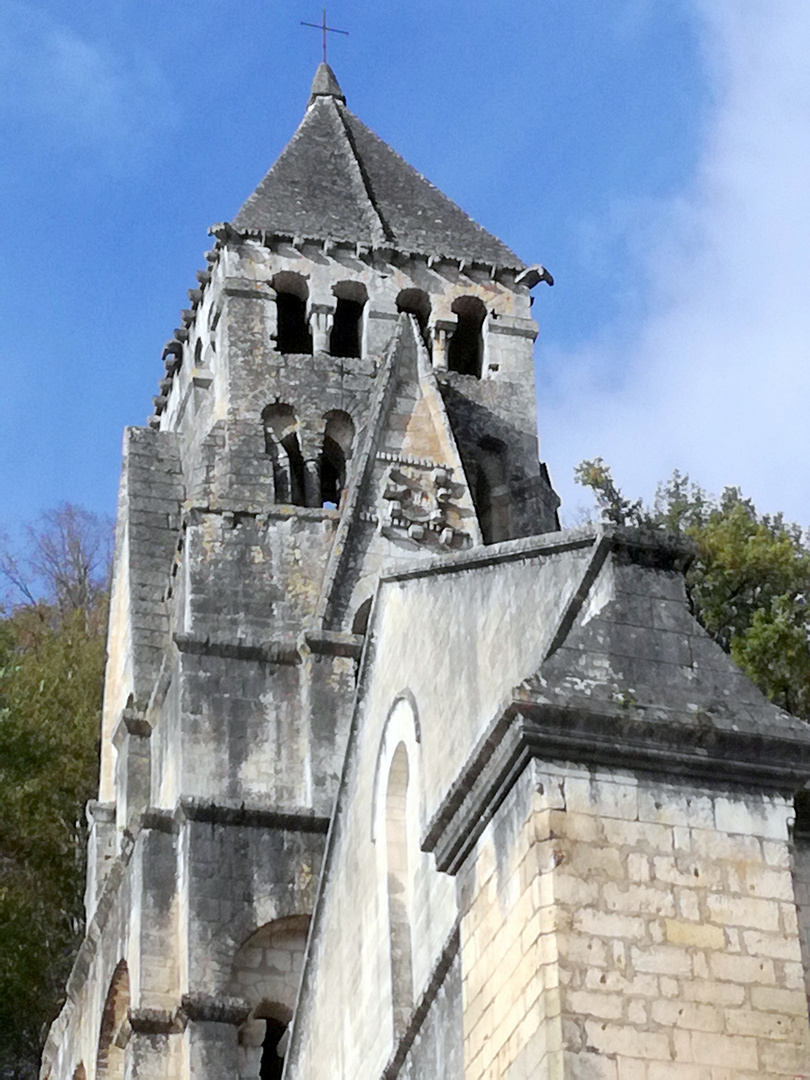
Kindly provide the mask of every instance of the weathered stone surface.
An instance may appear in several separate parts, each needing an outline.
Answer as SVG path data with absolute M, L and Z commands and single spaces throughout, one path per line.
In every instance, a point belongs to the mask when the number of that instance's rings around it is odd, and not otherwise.
M 805 1075 L 810 1047 L 805 987 L 810 951 L 810 829 L 804 802 L 791 839 L 792 797 L 810 778 L 808 727 L 769 705 L 690 617 L 681 574 L 690 553 L 656 538 L 603 527 L 557 532 L 557 498 L 538 458 L 529 285 L 551 277 L 523 265 L 350 116 L 332 72 L 320 68 L 305 121 L 232 226 L 222 225 L 167 354 L 158 415 L 125 435 L 103 724 L 100 801 L 89 805 L 88 929 L 44 1053 L 42 1077 L 162 1080 L 256 1079 L 284 1056 L 286 1080 L 333 1078 L 697 1080 Z

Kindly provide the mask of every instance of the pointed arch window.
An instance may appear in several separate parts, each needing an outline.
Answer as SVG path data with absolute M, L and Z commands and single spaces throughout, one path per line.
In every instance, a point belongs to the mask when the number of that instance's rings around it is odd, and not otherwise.
M 312 338 L 307 319 L 308 285 L 301 275 L 288 271 L 282 271 L 273 278 L 272 284 L 276 294 L 277 326 L 276 347 L 279 352 L 285 354 L 312 354 Z
M 289 503 L 295 505 L 305 505 L 305 469 L 298 436 L 298 424 L 292 407 L 287 404 L 276 403 L 265 408 L 262 415 L 266 453 L 272 458 L 276 503 Z
M 486 306 L 478 297 L 470 296 L 458 297 L 453 303 L 451 309 L 457 316 L 457 325 L 451 336 L 448 347 L 448 368 L 461 374 L 481 378 L 483 366 L 483 325 L 486 314 Z
M 399 742 L 390 765 L 385 804 L 387 875 L 392 1000 L 395 1038 L 399 1036 L 406 1028 L 413 1006 L 413 975 L 411 919 L 411 883 L 408 846 L 407 821 L 407 806 L 409 779 L 408 755 L 404 742 Z
M 321 460 L 321 487 L 322 507 L 337 508 L 340 504 L 341 496 L 347 482 L 347 465 L 352 453 L 354 437 L 354 424 L 349 414 L 341 410 L 332 410 L 325 415 L 326 422 Z
M 337 301 L 330 338 L 330 354 L 335 357 L 358 358 L 362 357 L 364 312 L 367 300 L 367 291 L 362 282 L 346 281 L 334 285 L 333 292 Z

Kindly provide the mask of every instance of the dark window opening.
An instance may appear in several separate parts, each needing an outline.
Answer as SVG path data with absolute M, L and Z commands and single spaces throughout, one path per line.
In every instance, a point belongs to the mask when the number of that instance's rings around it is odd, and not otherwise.
M 480 441 L 476 454 L 474 479 L 471 493 L 480 525 L 483 541 L 486 545 L 511 538 L 510 493 L 506 478 L 506 448 L 499 440 L 486 437 Z
M 275 495 L 276 503 L 287 503 L 295 505 L 305 505 L 305 466 L 298 439 L 296 418 L 291 406 L 282 403 L 266 407 L 263 414 L 266 453 L 272 458 Z
M 342 491 L 345 485 L 346 473 L 346 464 L 344 452 L 338 444 L 327 434 L 324 438 L 323 449 L 321 459 L 321 480 L 322 502 L 323 507 L 335 508 L 339 506 Z
M 297 434 L 293 433 L 284 438 L 281 444 L 287 456 L 289 468 L 289 500 L 291 504 L 301 506 L 305 505 L 305 472 L 304 461 L 299 446 Z
M 352 455 L 355 431 L 353 422 L 349 414 L 341 410 L 331 410 L 325 414 L 324 439 L 320 459 L 321 507 L 334 509 L 339 507 L 342 495 L 347 483 L 347 465 Z
M 428 325 L 431 308 L 430 300 L 426 292 L 416 288 L 402 290 L 397 297 L 396 305 L 399 312 L 404 312 L 412 315 L 416 318 L 421 335 L 429 352 L 431 346 Z
M 355 635 L 365 635 L 367 631 L 370 615 L 372 602 L 372 598 L 368 598 L 360 604 L 354 616 L 352 627 L 352 633 Z
M 306 300 L 289 292 L 278 292 L 276 297 L 277 315 L 277 350 L 282 353 L 291 354 L 291 353 L 312 354 L 312 339 L 306 317 Z
M 359 358 L 361 354 L 361 337 L 362 317 L 364 304 L 354 299 L 338 297 L 330 339 L 330 352 L 332 356 L 346 358 Z
M 480 378 L 482 374 L 483 356 L 483 341 L 482 328 L 487 309 L 480 299 L 469 296 L 460 298 L 453 302 L 452 310 L 458 317 L 457 326 L 450 338 L 448 349 L 448 366 L 450 370 L 466 375 L 470 375 Z
M 266 1018 L 266 1031 L 262 1046 L 262 1055 L 259 1075 L 261 1080 L 281 1080 L 284 1064 L 284 1058 L 279 1049 L 279 1045 L 287 1030 L 287 1025 L 273 1018 Z

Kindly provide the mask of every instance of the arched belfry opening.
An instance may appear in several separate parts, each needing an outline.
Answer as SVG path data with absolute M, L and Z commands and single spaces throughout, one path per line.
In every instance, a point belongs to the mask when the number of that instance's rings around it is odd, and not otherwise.
M 96 1080 L 124 1080 L 125 1050 L 128 1033 L 128 1013 L 130 1001 L 130 984 L 127 964 L 122 959 L 117 966 L 111 980 L 101 1019 L 96 1058 Z
M 281 504 L 305 505 L 305 469 L 298 434 L 298 424 L 293 408 L 289 404 L 276 403 L 266 407 L 262 414 L 266 453 L 272 458 L 274 475 L 275 501 Z
M 354 424 L 349 414 L 341 410 L 332 410 L 325 415 L 326 422 L 321 460 L 321 487 L 322 507 L 339 508 L 342 493 L 346 486 L 348 461 L 351 457 L 354 438 Z
M 429 322 L 431 310 L 431 303 L 428 294 L 423 290 L 416 288 L 407 288 L 400 291 L 396 301 L 397 311 L 413 315 L 416 319 L 424 342 L 430 352 Z
M 330 338 L 330 354 L 335 357 L 348 358 L 358 358 L 362 357 L 364 312 L 367 299 L 367 289 L 361 282 L 348 281 L 339 283 L 332 288 L 337 301 Z
M 278 352 L 285 354 L 312 354 L 312 338 L 307 319 L 308 286 L 304 278 L 299 274 L 289 271 L 282 271 L 273 278 L 272 284 L 276 294 L 277 324 L 276 347 Z
M 489 544 L 509 539 L 511 535 L 510 494 L 507 479 L 507 455 L 505 443 L 488 436 L 480 440 L 475 452 L 475 471 L 471 491 L 484 543 Z
M 395 1036 L 399 1036 L 406 1028 L 413 1006 L 413 979 L 411 923 L 411 887 L 407 827 L 407 803 L 409 779 L 408 754 L 404 743 L 400 742 L 395 751 L 390 768 L 385 803 L 387 877 L 393 1019 Z
M 450 338 L 448 349 L 448 368 L 452 371 L 481 378 L 483 366 L 483 326 L 487 311 L 484 303 L 480 298 L 472 296 L 457 297 L 450 310 L 457 315 L 457 325 Z

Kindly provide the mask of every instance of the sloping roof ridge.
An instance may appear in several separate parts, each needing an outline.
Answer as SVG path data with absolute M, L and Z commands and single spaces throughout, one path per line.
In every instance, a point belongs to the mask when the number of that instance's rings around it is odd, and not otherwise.
M 259 199 L 259 193 L 273 177 L 286 154 L 303 136 L 304 130 L 314 117 L 314 108 L 308 107 L 301 118 L 293 134 L 257 185 L 244 201 L 231 222 L 232 228 L 238 232 L 249 232 L 256 231 L 251 226 L 239 225 L 239 219 L 251 210 Z
M 406 159 L 389 143 L 370 127 L 355 113 L 344 104 L 336 106 L 370 136 L 389 154 L 406 173 L 414 175 L 440 199 L 460 214 L 474 229 L 482 240 L 495 243 L 505 252 L 513 256 L 515 268 L 522 267 L 526 264 L 506 243 L 479 223 L 453 199 Z M 359 157 L 354 136 L 349 127 L 352 144 L 355 154 Z M 436 252 L 445 256 L 448 252 Z M 475 259 L 471 261 L 486 261 Z
M 376 199 L 371 181 L 358 150 L 352 131 L 343 112 L 348 112 L 352 115 L 345 105 L 345 100 L 341 102 L 334 98 L 327 98 L 338 113 L 342 130 L 343 130 L 352 153 L 352 158 L 357 168 L 363 187 L 373 215 L 380 229 L 383 240 L 389 243 L 394 243 L 394 234 L 384 217 Z

